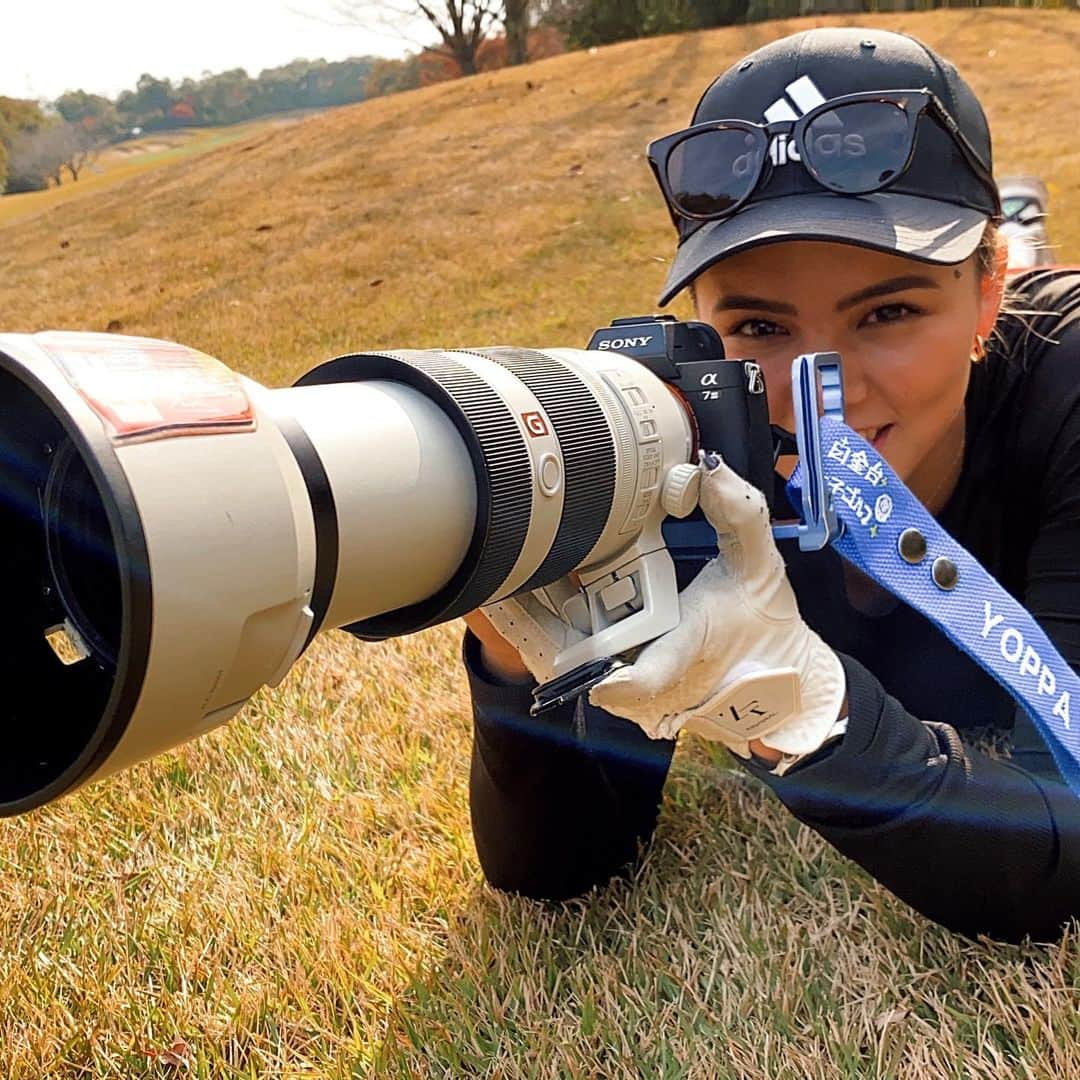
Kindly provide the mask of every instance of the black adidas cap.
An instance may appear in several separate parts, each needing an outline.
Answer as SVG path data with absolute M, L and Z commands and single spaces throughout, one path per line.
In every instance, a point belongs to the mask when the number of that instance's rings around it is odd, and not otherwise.
M 774 166 L 766 183 L 730 218 L 705 223 L 679 219 L 679 245 L 659 302 L 666 304 L 704 270 L 726 256 L 756 245 L 787 240 L 835 240 L 931 262 L 953 264 L 968 258 L 979 245 L 987 220 L 997 211 L 992 193 L 980 181 L 955 142 L 941 126 L 924 116 L 920 119 L 911 166 L 885 191 L 858 196 L 837 194 L 820 186 L 798 161 L 787 157 L 783 145 L 773 147 Z M 989 128 L 978 99 L 953 66 L 920 42 L 899 33 L 855 28 L 818 28 L 794 34 L 760 48 L 718 77 L 699 101 L 691 123 L 737 118 L 758 123 L 794 119 L 826 100 L 861 91 L 928 89 L 936 94 L 987 167 L 992 166 Z

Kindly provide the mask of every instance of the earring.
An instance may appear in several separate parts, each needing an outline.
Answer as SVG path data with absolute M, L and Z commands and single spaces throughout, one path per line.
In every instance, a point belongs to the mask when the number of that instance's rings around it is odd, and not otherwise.
M 970 355 L 970 359 L 973 364 L 981 363 L 985 359 L 986 353 L 986 339 L 982 336 L 976 333 L 974 341 L 974 345 Z

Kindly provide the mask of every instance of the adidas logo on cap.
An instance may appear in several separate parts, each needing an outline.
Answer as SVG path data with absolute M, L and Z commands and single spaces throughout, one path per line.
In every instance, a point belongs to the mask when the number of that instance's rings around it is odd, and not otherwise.
M 804 75 L 787 86 L 783 95 L 764 110 L 763 117 L 768 124 L 796 120 L 827 100 L 809 76 Z M 797 148 L 787 135 L 777 135 L 770 142 L 769 153 L 773 166 L 778 167 L 800 159 Z
M 845 125 L 834 111 L 826 111 L 813 120 L 814 133 L 813 138 L 815 154 L 825 157 L 836 155 L 863 157 L 867 151 L 864 134 L 845 130 Z M 809 76 L 803 76 L 786 86 L 784 95 L 771 104 L 763 113 L 766 123 L 793 122 L 827 101 Z M 773 166 L 778 167 L 801 161 L 799 150 L 794 141 L 786 134 L 778 134 L 770 141 L 769 154 Z

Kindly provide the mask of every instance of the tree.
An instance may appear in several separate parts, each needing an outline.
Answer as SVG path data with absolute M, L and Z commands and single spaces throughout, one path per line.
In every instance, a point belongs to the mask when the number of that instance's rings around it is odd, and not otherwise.
M 19 186 L 19 178 L 13 175 L 12 157 L 15 144 L 27 133 L 35 132 L 46 123 L 45 115 L 37 102 L 0 96 L 0 192 L 22 190 Z M 39 186 L 44 186 L 45 182 L 42 178 Z
M 107 98 L 80 90 L 66 92 L 55 100 L 54 106 L 59 115 L 67 122 L 80 125 L 107 140 L 115 139 L 122 127 L 115 104 Z
M 543 23 L 556 26 L 564 32 L 572 46 L 581 48 L 658 34 L 678 32 L 705 26 L 713 26 L 733 22 L 743 14 L 749 0 L 537 0 L 538 14 Z
M 694 28 L 697 22 L 690 0 L 565 0 L 557 6 L 559 20 L 571 46 L 586 47 L 658 34 L 676 32 Z
M 369 98 L 416 88 L 420 85 L 421 79 L 419 56 L 411 55 L 402 60 L 384 59 L 377 60 L 367 78 L 365 92 Z
M 60 117 L 33 130 L 26 130 L 13 142 L 8 169 L 8 189 L 10 193 L 44 189 L 50 180 L 58 186 L 63 182 L 64 170 L 69 173 L 73 181 L 78 180 L 84 168 L 95 160 L 108 139 L 83 123 L 70 123 Z
M 507 64 L 512 66 L 524 63 L 528 60 L 528 34 L 530 23 L 530 0 L 503 0 L 504 10 L 503 22 L 506 36 L 507 56 Z
M 73 181 L 77 181 L 83 169 L 94 162 L 111 139 L 106 132 L 97 130 L 93 123 L 88 124 L 84 121 L 80 123 L 63 123 L 56 126 L 56 150 L 63 158 L 62 164 L 69 172 Z
M 750 4 L 750 0 L 690 0 L 691 6 L 696 15 L 697 25 L 703 28 L 736 24 L 745 21 Z
M 126 127 L 130 128 L 138 126 L 148 130 L 170 126 L 168 116 L 170 110 L 181 98 L 169 79 L 159 79 L 145 72 L 137 82 L 135 91 L 123 91 L 117 99 L 116 107 Z
M 63 170 L 63 155 L 58 141 L 49 126 L 35 131 L 25 131 L 16 138 L 12 146 L 8 168 L 7 188 L 9 194 L 46 189 L 51 178 L 58 185 L 62 182 Z
M 46 123 L 46 117 L 39 104 L 35 101 L 0 96 L 0 140 L 10 145 L 12 139 L 22 131 L 34 130 Z
M 772 19 L 799 16 L 802 12 L 801 0 L 751 0 L 748 8 L 746 17 L 748 22 L 755 22 Z
M 199 84 L 192 103 L 199 118 L 212 124 L 225 124 L 248 119 L 254 114 L 255 86 L 243 68 L 238 68 L 205 77 Z
M 451 59 L 465 76 L 478 72 L 477 51 L 496 23 L 505 20 L 503 0 L 361 0 L 336 0 L 334 10 L 351 23 L 373 29 L 390 30 L 397 36 L 410 41 L 410 28 L 419 31 L 425 27 L 438 35 L 440 45 L 421 45 L 424 50 Z

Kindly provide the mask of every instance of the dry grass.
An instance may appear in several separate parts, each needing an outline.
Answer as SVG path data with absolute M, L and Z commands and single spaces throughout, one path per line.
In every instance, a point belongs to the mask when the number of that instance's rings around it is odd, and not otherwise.
M 1080 1076 L 1079 970 L 1075 935 L 1050 948 L 969 944 L 925 922 L 791 821 L 772 798 L 700 743 L 679 753 L 654 847 L 635 880 L 553 910 L 495 894 L 481 884 L 467 819 L 468 700 L 457 657 L 459 625 L 373 647 L 328 634 L 276 692 L 262 694 L 236 722 L 198 743 L 0 829 L 0 1071 L 13 1078 L 189 1075 L 203 1077 L 389 1076 L 1064 1077 Z M 640 154 L 646 139 L 684 122 L 702 84 L 738 54 L 801 23 L 764 25 L 635 43 L 346 108 L 147 171 L 0 229 L 0 327 L 106 327 L 187 341 L 268 382 L 281 383 L 334 352 L 368 345 L 575 344 L 608 317 L 651 309 L 670 250 L 669 231 Z M 989 107 L 1000 170 L 1038 171 L 1052 182 L 1053 236 L 1066 258 L 1080 258 L 1080 148 L 1073 127 L 1080 25 L 1069 13 L 962 10 L 864 20 L 916 32 L 959 63 Z

